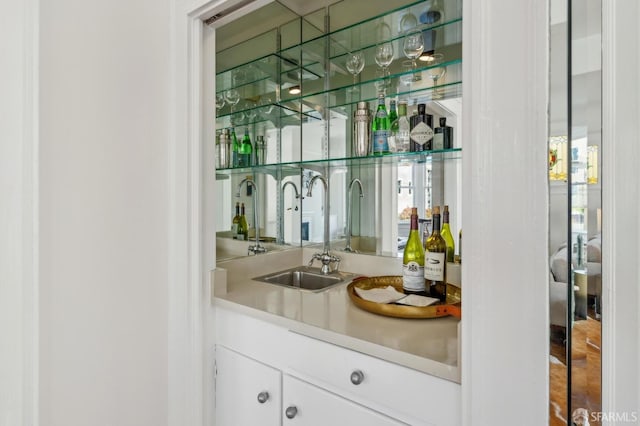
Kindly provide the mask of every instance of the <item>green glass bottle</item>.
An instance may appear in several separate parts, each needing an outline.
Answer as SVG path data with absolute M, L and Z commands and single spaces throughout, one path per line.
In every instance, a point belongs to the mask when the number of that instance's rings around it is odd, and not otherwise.
M 379 94 L 377 111 L 372 121 L 372 151 L 374 155 L 386 154 L 389 153 L 389 149 L 388 138 L 390 130 L 390 124 L 388 115 L 386 110 L 384 94 Z
M 238 239 L 238 230 L 240 222 L 240 203 L 236 201 L 235 210 L 235 216 L 233 217 L 231 230 L 232 232 L 232 238 L 234 239 Z
M 248 240 L 248 225 L 245 214 L 245 206 L 243 202 L 241 205 L 241 213 L 239 222 L 238 227 L 238 238 L 236 239 L 244 240 Z
M 413 207 L 411 210 L 410 223 L 410 231 L 403 255 L 403 259 L 402 280 L 404 293 L 409 294 L 415 294 L 426 295 L 424 264 L 425 260 L 425 254 L 418 228 L 418 219 L 417 208 Z
M 430 296 L 438 299 L 443 303 L 446 299 L 446 243 L 440 233 L 440 211 L 438 205 L 433 208 L 432 221 L 433 225 L 431 234 L 427 239 L 425 246 L 425 265 L 424 270 L 427 290 Z
M 445 242 L 447 246 L 446 255 L 446 262 L 454 262 L 455 247 L 455 243 L 450 229 L 449 216 L 449 208 L 445 204 L 442 216 L 442 224 L 441 235 Z
M 250 167 L 252 162 L 252 156 L 253 150 L 249 135 L 249 131 L 248 128 L 245 128 L 245 133 L 239 148 L 238 153 L 238 163 L 239 167 Z
M 239 163 L 239 147 L 240 147 L 235 131 L 235 130 L 232 126 L 231 130 L 232 150 L 232 167 L 238 167 Z

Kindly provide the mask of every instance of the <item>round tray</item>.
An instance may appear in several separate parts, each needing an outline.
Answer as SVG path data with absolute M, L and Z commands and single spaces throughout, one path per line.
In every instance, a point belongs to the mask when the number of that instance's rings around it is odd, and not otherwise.
M 368 277 L 358 278 L 351 282 L 347 287 L 347 291 L 350 298 L 355 305 L 362 309 L 376 314 L 400 318 L 414 318 L 419 319 L 445 317 L 450 315 L 461 319 L 461 308 L 460 303 L 450 304 L 440 303 L 424 307 L 411 306 L 394 304 L 383 304 L 365 300 L 360 297 L 355 291 L 355 287 L 365 290 L 392 285 L 397 290 L 402 292 L 402 276 L 377 276 L 375 277 Z

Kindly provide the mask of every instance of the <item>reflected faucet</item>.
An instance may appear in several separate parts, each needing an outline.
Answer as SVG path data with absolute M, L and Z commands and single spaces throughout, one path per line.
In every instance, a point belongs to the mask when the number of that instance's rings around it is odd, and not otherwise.
M 245 178 L 239 183 L 237 188 L 236 197 L 240 197 L 240 192 L 243 184 L 252 185 L 253 187 L 253 196 L 254 200 L 253 205 L 253 211 L 255 231 L 255 245 L 250 245 L 248 248 L 248 254 L 252 253 L 256 255 L 268 251 L 260 244 L 259 235 L 259 221 L 257 211 L 258 206 L 259 202 L 258 192 L 258 188 L 254 181 L 250 178 Z
M 329 253 L 330 246 L 329 239 L 329 223 L 330 219 L 329 212 L 329 191 L 327 179 L 320 175 L 315 175 L 309 182 L 307 197 L 312 197 L 312 190 L 316 180 L 320 180 L 324 186 L 324 235 L 324 245 L 322 253 L 315 253 L 312 257 L 308 265 L 311 266 L 315 260 L 320 260 L 322 264 L 321 273 L 326 275 L 334 271 L 337 271 L 340 263 L 340 258 Z M 330 266 L 331 263 L 336 263 L 336 267 L 332 270 Z
M 296 199 L 301 199 L 305 198 L 299 194 L 298 189 L 296 185 L 293 181 L 288 181 L 283 184 L 281 189 L 282 193 L 282 198 L 284 198 L 284 194 L 286 186 L 289 185 L 293 186 L 294 193 Z M 279 220 L 279 227 L 278 244 L 284 244 L 284 220 Z M 298 211 L 298 206 L 296 204 L 295 211 Z M 284 209 L 283 206 L 281 211 Z
M 354 184 L 358 183 L 357 184 L 359 188 L 359 194 L 360 198 L 364 197 L 362 182 L 358 178 L 354 178 L 350 183 L 348 190 L 347 218 L 346 241 L 346 245 L 343 250 L 347 252 L 358 252 L 351 248 L 351 238 L 352 216 L 352 192 Z

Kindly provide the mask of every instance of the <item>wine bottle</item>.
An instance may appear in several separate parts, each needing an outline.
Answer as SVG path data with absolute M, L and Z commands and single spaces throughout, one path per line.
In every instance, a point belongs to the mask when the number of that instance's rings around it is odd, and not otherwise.
M 459 232 L 458 243 L 458 262 L 461 263 L 462 261 L 462 231 L 460 228 Z
M 241 211 L 240 218 L 238 226 L 238 239 L 243 240 L 248 240 L 248 225 L 245 214 L 245 206 L 243 202 L 241 205 Z
M 389 148 L 388 139 L 390 127 L 388 115 L 386 110 L 384 94 L 380 94 L 378 100 L 378 107 L 372 123 L 372 151 L 374 155 L 384 154 L 389 153 Z
M 409 151 L 410 145 L 410 124 L 406 114 L 407 110 L 407 101 L 398 101 L 398 118 L 391 123 L 391 138 L 393 139 L 396 152 L 405 152 Z
M 440 214 L 439 207 L 435 206 L 433 210 L 432 219 L 433 226 L 431 235 L 429 236 L 425 245 L 425 263 L 424 270 L 427 290 L 430 296 L 438 299 L 443 303 L 446 299 L 446 243 L 440 233 Z
M 232 238 L 235 239 L 239 239 L 238 234 L 238 229 L 240 221 L 240 203 L 236 201 L 235 210 L 235 216 L 233 217 L 231 230 L 232 232 Z
M 239 167 L 250 167 L 252 162 L 252 154 L 253 150 L 249 135 L 249 131 L 248 128 L 245 128 L 244 136 L 238 150 L 238 163 Z
M 403 255 L 403 266 L 402 275 L 403 289 L 404 293 L 426 295 L 424 263 L 425 261 L 425 254 L 418 228 L 418 219 L 417 208 L 413 207 L 411 210 L 410 223 L 410 231 Z
M 446 262 L 454 262 L 455 245 L 453 237 L 450 229 L 449 216 L 449 209 L 447 205 L 445 205 L 442 215 L 442 226 L 441 235 L 445 242 L 447 247 L 446 254 Z
M 410 151 L 415 152 L 431 150 L 432 148 L 433 128 L 432 130 L 433 122 L 433 116 L 430 114 L 426 114 L 426 104 L 418 104 L 418 114 L 412 117 L 410 136 L 411 140 Z
M 232 126 L 231 130 L 232 150 L 232 167 L 238 167 L 239 163 L 239 147 L 240 147 L 235 131 L 235 130 Z
M 397 152 L 396 140 L 395 135 L 393 132 L 393 124 L 397 121 L 398 117 L 396 106 L 396 100 L 390 100 L 390 107 L 388 117 L 389 125 L 390 125 L 389 129 L 388 138 L 389 152 Z
M 452 149 L 452 144 L 453 128 L 446 125 L 446 117 L 440 117 L 439 120 L 440 127 L 434 128 L 433 145 L 433 150 Z

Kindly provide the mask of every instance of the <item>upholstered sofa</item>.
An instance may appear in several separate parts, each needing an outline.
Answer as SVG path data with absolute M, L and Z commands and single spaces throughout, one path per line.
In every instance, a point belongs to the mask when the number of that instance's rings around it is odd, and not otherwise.
M 565 327 L 566 323 L 567 291 L 568 274 L 567 261 L 567 249 L 566 244 L 558 248 L 550 259 L 550 324 Z M 587 245 L 587 260 L 586 264 L 587 282 L 587 294 L 595 297 L 596 309 L 598 313 L 602 288 L 601 243 L 601 238 L 599 234 L 588 240 Z

